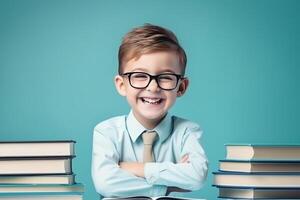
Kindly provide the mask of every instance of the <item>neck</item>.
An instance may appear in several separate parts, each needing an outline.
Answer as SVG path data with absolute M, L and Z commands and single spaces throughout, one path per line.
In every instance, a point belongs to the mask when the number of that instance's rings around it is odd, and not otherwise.
M 146 119 L 141 117 L 133 112 L 133 113 L 135 117 L 139 122 L 142 125 L 147 129 L 150 130 L 154 129 L 164 118 L 166 116 L 165 114 L 162 118 L 156 119 Z

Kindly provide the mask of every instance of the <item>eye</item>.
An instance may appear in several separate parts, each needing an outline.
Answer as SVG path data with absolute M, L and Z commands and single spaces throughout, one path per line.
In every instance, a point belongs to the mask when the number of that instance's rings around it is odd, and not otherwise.
M 159 80 L 164 81 L 171 81 L 176 80 L 176 76 L 172 74 L 163 74 L 159 76 Z
M 148 79 L 148 75 L 143 73 L 134 73 L 133 75 L 132 73 L 132 78 L 141 80 L 146 79 Z

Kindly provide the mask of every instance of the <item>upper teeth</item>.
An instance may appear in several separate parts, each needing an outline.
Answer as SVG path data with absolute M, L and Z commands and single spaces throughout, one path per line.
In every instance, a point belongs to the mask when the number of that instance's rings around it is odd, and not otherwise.
M 158 103 L 160 99 L 158 98 L 144 98 L 142 99 L 148 103 Z

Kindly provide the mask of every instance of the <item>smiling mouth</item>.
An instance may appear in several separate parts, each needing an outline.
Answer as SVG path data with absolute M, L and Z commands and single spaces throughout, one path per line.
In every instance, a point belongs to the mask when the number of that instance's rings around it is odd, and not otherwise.
M 143 103 L 154 104 L 160 104 L 163 100 L 164 99 L 156 98 L 150 98 L 142 97 L 141 99 Z

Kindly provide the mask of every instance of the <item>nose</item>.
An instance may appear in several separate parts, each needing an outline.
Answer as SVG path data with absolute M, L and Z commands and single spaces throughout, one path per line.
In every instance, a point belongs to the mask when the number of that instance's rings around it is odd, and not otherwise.
M 160 90 L 159 86 L 158 85 L 157 81 L 154 77 L 150 82 L 146 89 L 149 91 L 155 92 Z

